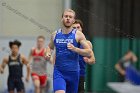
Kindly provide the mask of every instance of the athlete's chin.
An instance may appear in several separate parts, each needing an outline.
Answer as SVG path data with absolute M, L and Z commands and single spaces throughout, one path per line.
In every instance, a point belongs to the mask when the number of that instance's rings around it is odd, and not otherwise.
M 68 28 L 69 28 L 73 25 L 70 23 L 63 23 L 64 26 Z
M 73 25 L 68 24 L 64 24 L 64 26 L 67 28 L 69 28 Z

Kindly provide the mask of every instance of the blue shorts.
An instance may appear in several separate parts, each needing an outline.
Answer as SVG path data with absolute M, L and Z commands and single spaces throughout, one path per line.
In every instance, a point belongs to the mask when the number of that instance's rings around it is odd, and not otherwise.
M 53 84 L 54 92 L 58 91 L 59 90 L 63 90 L 67 93 L 77 93 L 78 91 L 79 77 L 79 71 L 60 71 L 55 68 L 54 70 L 53 79 Z

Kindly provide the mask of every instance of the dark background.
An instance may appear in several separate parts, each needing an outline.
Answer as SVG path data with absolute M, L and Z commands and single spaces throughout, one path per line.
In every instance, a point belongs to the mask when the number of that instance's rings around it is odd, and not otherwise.
M 107 83 L 110 82 L 118 82 L 119 77 L 117 72 L 114 68 L 114 66 L 121 57 L 129 50 L 133 51 L 136 55 L 138 57 L 138 61 L 135 65 L 138 70 L 140 69 L 140 65 L 139 61 L 140 55 L 140 14 L 140 0 L 73 0 L 73 4 L 72 2 L 73 8 L 77 14 L 77 18 L 82 20 L 84 24 L 84 33 L 88 39 L 92 42 L 93 46 L 93 50 L 95 54 L 96 60 L 96 64 L 94 65 L 88 65 L 87 68 L 87 76 L 86 91 L 90 92 L 103 93 L 112 93 L 112 91 L 107 87 Z

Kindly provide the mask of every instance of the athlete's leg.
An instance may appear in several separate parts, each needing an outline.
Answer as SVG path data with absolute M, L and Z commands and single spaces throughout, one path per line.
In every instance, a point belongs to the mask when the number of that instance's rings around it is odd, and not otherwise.
M 8 92 L 10 93 L 14 93 L 14 89 L 15 87 L 14 83 L 14 79 L 9 77 L 8 78 Z
M 45 75 L 41 75 L 43 76 L 39 76 L 40 80 L 40 82 L 41 88 L 40 86 L 41 89 L 41 93 L 46 93 L 46 88 L 47 80 L 47 76 Z
M 32 74 L 32 78 L 35 89 L 35 93 L 40 93 L 40 80 L 38 75 Z
M 78 91 L 79 77 L 79 72 L 75 71 L 68 71 L 70 72 L 66 72 L 65 75 L 66 81 L 67 79 L 66 93 L 77 93 Z
M 24 86 L 24 84 L 22 80 L 24 79 L 22 78 L 17 78 L 15 82 L 16 84 L 15 85 L 17 92 L 18 93 L 25 93 Z
M 40 93 L 46 93 L 46 87 L 40 87 Z
M 56 79 L 54 79 L 53 84 L 54 88 L 54 92 L 57 93 L 67 93 L 65 92 L 66 90 L 66 81 L 65 83 L 64 79 L 60 78 Z
M 53 84 L 54 92 L 57 93 L 66 93 L 66 82 L 64 78 L 64 77 L 61 72 L 55 69 L 54 68 L 53 80 Z
M 80 76 L 80 78 L 78 88 L 78 93 L 84 93 L 85 84 L 85 80 L 84 76 Z
M 38 79 L 33 79 L 33 83 L 35 87 L 35 93 L 40 93 L 40 80 Z

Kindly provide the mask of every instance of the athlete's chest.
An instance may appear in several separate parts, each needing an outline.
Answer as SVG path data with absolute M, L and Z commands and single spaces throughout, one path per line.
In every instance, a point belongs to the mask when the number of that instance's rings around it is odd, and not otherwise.
M 64 44 L 67 43 L 74 43 L 75 37 L 72 35 L 63 35 L 61 34 L 57 36 L 55 42 L 55 43 L 59 44 L 63 44 L 64 42 Z

